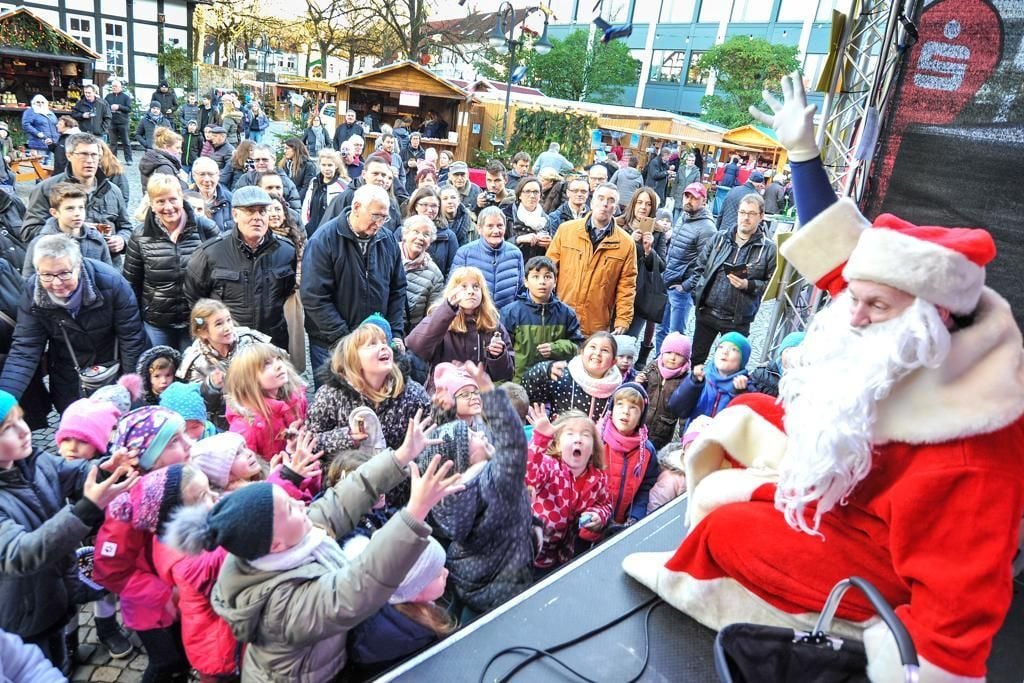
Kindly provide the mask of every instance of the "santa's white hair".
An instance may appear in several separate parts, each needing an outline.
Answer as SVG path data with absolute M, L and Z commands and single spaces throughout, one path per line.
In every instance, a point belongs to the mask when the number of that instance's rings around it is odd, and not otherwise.
M 791 528 L 817 536 L 822 516 L 847 500 L 859 482 L 869 474 L 872 462 L 872 438 L 877 406 L 891 391 L 896 382 L 920 367 L 938 367 L 950 352 L 950 334 L 935 306 L 918 298 L 895 319 L 858 328 L 850 325 L 850 295 L 845 291 L 813 318 L 794 365 L 787 369 L 781 381 L 779 395 L 786 409 L 785 422 L 788 444 L 775 499 Z M 813 520 L 807 520 L 813 504 Z

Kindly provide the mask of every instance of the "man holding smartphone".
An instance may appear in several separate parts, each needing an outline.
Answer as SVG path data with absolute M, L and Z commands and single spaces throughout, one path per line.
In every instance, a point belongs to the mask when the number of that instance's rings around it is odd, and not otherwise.
M 775 269 L 776 249 L 764 226 L 764 199 L 757 193 L 744 196 L 739 204 L 737 225 L 733 230 L 719 233 L 707 243 L 697 260 L 696 269 L 683 289 L 693 292 L 697 309 L 695 330 L 691 357 L 696 364 L 704 361 L 718 334 L 735 331 L 747 336 L 751 324 L 758 311 L 762 294 Z

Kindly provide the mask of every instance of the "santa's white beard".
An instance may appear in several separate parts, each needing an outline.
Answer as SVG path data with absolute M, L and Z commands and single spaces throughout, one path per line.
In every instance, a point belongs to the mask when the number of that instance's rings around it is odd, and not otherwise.
M 815 316 L 800 347 L 796 365 L 787 369 L 780 383 L 780 397 L 784 405 L 788 445 L 776 494 L 776 507 L 783 512 L 790 527 L 817 536 L 822 516 L 839 504 L 844 504 L 859 482 L 869 474 L 872 462 L 872 436 L 878 402 L 888 396 L 895 383 L 918 368 L 939 366 L 949 353 L 950 336 L 935 306 L 918 299 L 897 318 L 858 329 L 850 326 L 850 296 L 845 292 Z M 812 522 L 807 521 L 808 506 L 816 503 Z

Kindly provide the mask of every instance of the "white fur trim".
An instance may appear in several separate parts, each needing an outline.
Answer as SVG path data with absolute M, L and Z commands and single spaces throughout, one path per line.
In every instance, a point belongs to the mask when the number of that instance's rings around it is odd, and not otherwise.
M 805 278 L 814 283 L 846 262 L 857 245 L 862 233 L 870 227 L 870 223 L 861 213 L 854 202 L 848 198 L 841 198 L 795 232 L 781 247 L 782 254 Z
M 1024 351 L 1021 334 L 1008 303 L 990 288 L 984 288 L 972 325 L 952 333 L 950 353 L 939 368 L 916 370 L 897 384 L 889 396 L 880 403 L 872 441 L 881 445 L 891 441 L 915 444 L 940 443 L 954 439 L 994 432 L 1007 426 L 1024 415 Z
M 747 405 L 731 406 L 718 414 L 709 425 L 692 444 L 684 459 L 688 490 L 694 491 L 705 477 L 715 471 L 728 466 L 725 459 L 726 453 L 747 467 L 776 469 L 786 450 L 787 439 L 784 433 Z
M 915 295 L 924 300 L 960 315 L 971 313 L 977 305 L 985 280 L 985 270 L 959 252 L 929 241 L 916 238 L 893 229 L 875 228 L 863 232 L 843 271 L 843 276 L 847 281 L 861 279 L 888 285 Z
M 884 622 L 879 621 L 864 630 L 863 638 L 868 661 L 868 675 L 871 683 L 901 683 L 905 680 L 904 671 L 894 637 Z M 985 678 L 961 676 L 941 668 L 918 655 L 919 661 L 919 683 L 984 683 Z
M 697 579 L 685 572 L 670 571 L 664 566 L 674 553 L 662 553 L 635 553 L 624 558 L 622 565 L 625 572 L 657 594 L 669 604 L 687 614 L 700 623 L 717 631 L 732 623 L 751 623 L 778 626 L 808 631 L 812 629 L 818 617 L 816 613 L 791 614 L 781 611 L 745 588 L 733 578 Z M 866 626 L 876 621 L 876 617 L 860 624 L 836 618 L 828 634 L 844 638 L 860 639 Z
M 709 514 L 714 510 L 728 504 L 749 501 L 754 491 L 764 484 L 777 482 L 779 472 L 775 469 L 727 469 L 714 472 L 703 479 L 699 488 L 695 490 L 690 490 L 686 513 L 687 528 L 692 529 Z

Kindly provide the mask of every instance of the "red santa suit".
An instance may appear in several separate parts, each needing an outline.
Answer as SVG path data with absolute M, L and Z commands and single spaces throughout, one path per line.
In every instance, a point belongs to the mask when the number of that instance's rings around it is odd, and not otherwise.
M 917 369 L 896 384 L 889 396 L 879 402 L 872 434 L 872 468 L 845 505 L 836 506 L 821 518 L 822 538 L 792 529 L 775 505 L 775 477 L 786 446 L 780 418 L 747 403 L 728 407 L 716 429 L 703 434 L 685 463 L 691 491 L 690 512 L 691 532 L 675 553 L 640 553 L 625 558 L 623 569 L 674 605 L 715 630 L 737 621 L 810 628 L 835 582 L 852 575 L 865 577 L 880 589 L 910 632 L 922 661 L 921 681 L 982 680 L 993 638 L 1005 619 L 1012 597 L 1011 568 L 1024 509 L 1024 356 L 1021 333 L 1005 300 L 979 283 L 972 299 L 968 275 L 945 299 L 941 294 L 925 299 L 958 313 L 974 310 L 972 323 L 952 332 L 950 353 L 940 367 Z M 864 247 L 858 237 L 866 222 L 847 199 L 831 207 L 804 227 L 786 258 L 821 285 L 821 278 L 865 279 L 849 249 Z M 871 680 L 903 680 L 893 640 L 861 595 L 850 593 L 839 609 L 836 633 L 865 640 Z M 942 284 L 926 277 L 924 284 L 874 279 L 924 297 Z M 892 269 L 887 257 L 876 252 L 891 236 L 883 235 L 882 244 L 866 249 L 876 268 Z M 930 265 L 927 254 L 922 263 L 904 263 L 893 278 L 908 278 L 907 270 Z M 749 469 L 718 469 L 731 462 Z M 810 252 L 814 267 L 801 267 Z

